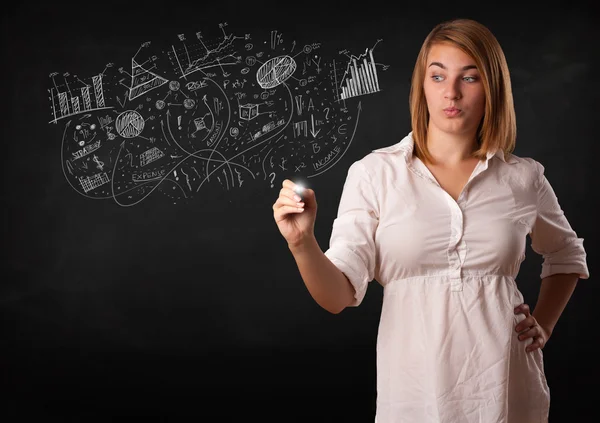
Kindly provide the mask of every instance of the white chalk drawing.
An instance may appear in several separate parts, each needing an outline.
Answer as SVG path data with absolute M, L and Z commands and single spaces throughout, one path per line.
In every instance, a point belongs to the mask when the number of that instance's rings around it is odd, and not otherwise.
M 105 106 L 104 97 L 104 91 L 102 78 L 104 73 L 100 73 L 89 78 L 89 82 L 85 82 L 75 76 L 75 78 L 69 78 L 70 74 L 68 72 L 63 75 L 66 84 L 59 86 L 56 83 L 55 78 L 58 74 L 54 72 L 50 74 L 54 86 L 49 90 L 53 118 L 49 123 L 57 123 L 58 120 L 80 114 L 110 108 Z M 69 79 L 73 80 L 69 84 Z
M 132 100 L 168 82 L 168 80 L 158 75 L 145 67 L 146 62 L 141 66 L 136 60 L 137 52 L 132 59 L 131 64 L 132 71 L 131 74 L 131 85 L 129 91 L 129 100 Z M 138 53 L 144 45 L 143 43 L 138 50 Z M 155 60 L 153 57 L 150 61 Z
M 88 192 L 100 186 L 109 182 L 109 178 L 105 172 L 103 173 L 98 173 L 94 175 L 90 176 L 83 177 L 79 177 L 79 181 L 84 191 L 84 192 Z
M 340 99 L 345 99 L 366 94 L 374 93 L 380 91 L 379 84 L 375 62 L 373 56 L 373 49 L 367 49 L 366 53 L 358 57 L 351 56 L 346 67 L 343 80 L 340 86 L 341 92 Z
M 141 167 L 146 166 L 146 165 L 159 159 L 164 156 L 164 153 L 156 147 L 152 147 L 152 148 L 140 154 L 140 165 Z
M 285 81 L 293 74 L 296 69 L 296 63 L 292 57 L 285 55 L 270 59 L 259 68 L 256 74 L 257 81 L 262 88 L 267 89 L 275 87 Z
M 122 113 L 116 118 L 115 123 L 115 129 L 119 135 L 120 135 L 124 138 L 134 138 L 138 136 L 142 133 L 144 126 L 144 119 L 137 111 L 133 110 L 129 110 Z
M 247 103 L 239 106 L 239 115 L 241 119 L 247 120 L 251 120 L 257 116 L 258 116 L 258 104 L 255 104 Z
M 101 73 L 82 78 L 68 73 L 50 73 L 51 85 L 49 89 L 50 124 L 61 125 L 61 159 L 64 176 L 75 192 L 90 199 L 110 200 L 123 207 L 135 206 L 154 193 L 163 195 L 174 203 L 187 202 L 198 196 L 264 183 L 275 189 L 275 179 L 304 179 L 316 177 L 332 169 L 346 153 L 354 140 L 363 106 L 362 97 L 381 91 L 381 73 L 389 67 L 375 62 L 375 48 L 380 41 L 356 54 L 348 50 L 328 51 L 318 42 L 302 42 L 276 30 L 257 36 L 231 33 L 226 22 L 215 28 L 193 34 L 178 34 L 160 51 L 150 40 L 132 49 L 131 73 L 109 62 Z

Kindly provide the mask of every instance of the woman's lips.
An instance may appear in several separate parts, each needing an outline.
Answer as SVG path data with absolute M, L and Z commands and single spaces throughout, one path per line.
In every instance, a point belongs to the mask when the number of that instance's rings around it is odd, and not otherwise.
M 461 110 L 456 108 L 447 108 L 443 110 L 445 111 L 444 112 L 448 117 L 452 117 L 456 116 L 461 113 Z

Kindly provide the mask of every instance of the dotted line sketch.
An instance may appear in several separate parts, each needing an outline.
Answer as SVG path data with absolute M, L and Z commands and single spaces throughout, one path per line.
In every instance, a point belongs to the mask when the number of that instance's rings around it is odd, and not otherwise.
M 197 31 L 192 37 L 181 33 L 162 50 L 155 49 L 150 41 L 143 43 L 132 57 L 130 67 L 118 67 L 109 62 L 99 74 L 84 78 L 68 73 L 50 73 L 50 124 L 61 124 L 61 161 L 65 179 L 77 193 L 91 199 L 109 199 L 121 206 L 133 206 L 141 202 L 154 192 L 163 194 L 175 203 L 192 199 L 209 186 L 228 192 L 242 187 L 244 183 L 260 182 L 274 188 L 276 176 L 313 178 L 332 169 L 348 150 L 354 138 L 362 110 L 361 97 L 381 91 L 379 75 L 389 67 L 375 62 L 375 48 L 381 39 L 356 56 L 347 50 L 328 52 L 316 41 L 298 47 L 295 40 L 285 41 L 282 33 L 274 30 L 260 38 L 253 38 L 251 34 L 236 35 L 227 31 L 227 23 L 220 23 L 212 36 Z

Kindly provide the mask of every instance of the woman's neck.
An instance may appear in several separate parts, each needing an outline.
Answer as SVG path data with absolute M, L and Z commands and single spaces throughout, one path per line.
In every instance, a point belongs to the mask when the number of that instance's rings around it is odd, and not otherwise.
M 478 147 L 475 135 L 452 134 L 439 132 L 440 131 L 428 131 L 427 142 L 426 140 L 428 150 L 434 161 L 434 164 L 445 167 L 452 167 L 474 159 L 472 154 Z

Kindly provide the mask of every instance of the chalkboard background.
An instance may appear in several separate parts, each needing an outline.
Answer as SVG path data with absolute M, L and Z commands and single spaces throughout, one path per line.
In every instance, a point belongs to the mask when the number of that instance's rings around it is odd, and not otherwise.
M 285 178 L 302 181 L 316 192 L 319 207 L 315 235 L 325 251 L 348 167 L 372 150 L 398 142 L 410 129 L 408 102 L 411 72 L 423 39 L 438 21 L 456 17 L 473 17 L 489 27 L 503 46 L 511 72 L 518 126 L 517 154 L 541 161 L 573 228 L 584 239 L 592 279 L 596 271 L 598 237 L 592 205 L 598 199 L 593 161 L 597 142 L 598 93 L 594 62 L 600 33 L 591 6 L 575 2 L 539 7 L 505 3 L 482 12 L 481 5 L 420 2 L 416 5 L 341 4 L 334 7 L 304 3 L 250 2 L 113 4 L 104 2 L 66 6 L 29 4 L 4 10 L 2 21 L 4 110 L 3 152 L 4 276 L 1 285 L 2 328 L 2 378 L 10 415 L 36 414 L 74 416 L 144 415 L 151 416 L 215 416 L 221 422 L 255 417 L 262 421 L 372 421 L 375 407 L 375 344 L 383 289 L 373 281 L 361 306 L 333 315 L 318 307 L 306 290 L 290 252 L 273 219 L 271 207 Z M 580 282 L 543 354 L 552 397 L 551 422 L 571 421 L 568 416 L 595 415 L 595 405 L 588 394 L 597 394 L 598 364 L 592 342 L 598 338 L 598 288 L 591 279 Z M 220 108 L 230 113 L 220 128 L 229 139 L 215 148 L 211 170 L 226 160 L 243 164 L 233 152 L 235 144 L 248 147 L 275 134 L 282 117 L 288 125 L 277 143 L 271 136 L 273 162 L 265 149 L 250 149 L 243 168 L 221 166 L 199 190 L 200 175 L 190 179 L 191 157 L 178 166 L 176 140 L 188 151 L 206 139 L 190 138 L 190 127 L 206 135 L 209 130 L 185 114 L 184 98 L 197 99 L 187 110 L 200 110 L 201 97 L 189 94 L 195 89 L 208 91 L 206 110 Z M 235 53 L 243 63 L 193 72 L 197 84 L 205 71 L 215 73 L 208 87 L 189 86 L 179 72 L 203 59 L 176 66 L 184 47 L 204 41 L 214 53 L 227 34 L 237 34 Z M 379 89 L 346 99 L 344 111 L 332 86 L 330 64 L 354 57 L 368 58 L 369 48 L 374 58 L 370 72 L 377 72 Z M 257 68 L 269 58 L 290 53 L 309 45 L 312 51 L 295 56 L 296 72 L 274 88 L 270 99 L 254 98 Z M 529 247 L 517 283 L 532 309 L 538 296 L 541 260 Z M 80 94 L 79 112 L 61 118 L 60 92 L 66 92 L 65 81 Z M 85 114 L 85 86 L 96 107 L 100 105 L 92 80 L 104 71 L 104 105 L 113 108 Z M 246 87 L 220 93 L 224 79 L 241 78 L 247 56 L 265 53 L 246 75 Z M 242 120 L 233 91 L 249 93 L 242 101 L 272 113 Z M 85 193 L 83 180 L 102 173 L 101 165 L 112 181 Z M 145 167 L 132 161 L 154 146 L 164 155 Z M 125 99 L 135 77 L 151 89 L 131 101 Z M 105 149 L 80 151 L 90 139 L 92 121 Z M 132 178 L 151 179 L 160 177 L 128 192 Z M 203 153 L 197 168 L 206 173 L 209 154 Z M 323 153 L 337 144 L 334 161 Z M 158 164 L 170 162 L 168 175 Z M 118 115 L 136 109 L 138 114 Z M 140 115 L 146 127 L 140 132 Z

